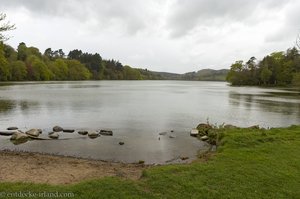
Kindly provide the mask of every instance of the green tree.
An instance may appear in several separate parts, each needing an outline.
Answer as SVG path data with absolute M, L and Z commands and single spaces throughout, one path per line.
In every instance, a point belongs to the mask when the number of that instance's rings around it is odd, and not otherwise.
M 9 66 L 11 70 L 11 80 L 16 81 L 21 81 L 26 80 L 27 75 L 27 71 L 25 63 L 21 61 L 14 61 L 10 63 Z
M 27 66 L 28 74 L 29 75 L 31 80 L 40 81 L 45 81 L 50 80 L 51 74 L 51 72 L 43 61 L 38 57 L 34 55 L 31 55 L 26 61 Z
M 292 85 L 295 86 L 300 87 L 300 73 L 295 73 L 293 74 Z
M 243 69 L 243 61 L 236 61 L 235 63 L 231 65 L 230 70 L 227 75 L 226 80 L 232 84 L 233 85 L 240 85 L 243 80 L 242 78 L 241 80 L 241 73 Z
M 49 68 L 53 75 L 53 79 L 56 80 L 67 80 L 68 78 L 68 67 L 64 60 L 62 59 L 56 59 L 55 61 L 50 63 L 49 66 Z
M 4 55 L 4 47 L 3 43 L 0 42 L 0 81 L 7 81 L 9 80 L 11 75 L 10 72 L 9 68 L 8 63 Z
M 269 70 L 268 67 L 264 67 L 261 72 L 260 75 L 260 77 L 264 85 L 268 84 L 268 82 L 270 78 L 272 75 L 272 71 Z
M 91 78 L 91 74 L 87 68 L 82 64 L 79 61 L 75 60 L 66 60 L 66 61 L 68 68 L 69 75 L 68 76 L 70 80 L 87 80 Z
M 142 78 L 141 73 L 136 69 L 134 69 L 128 66 L 124 66 L 124 78 L 128 80 L 141 80 Z
M 25 61 L 27 59 L 28 55 L 27 47 L 25 43 L 23 42 L 22 42 L 18 45 L 17 52 L 17 59 L 23 61 Z

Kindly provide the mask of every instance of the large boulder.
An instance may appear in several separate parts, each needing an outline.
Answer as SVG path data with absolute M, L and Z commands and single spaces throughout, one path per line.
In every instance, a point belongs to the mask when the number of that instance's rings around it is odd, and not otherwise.
M 16 145 L 22 144 L 27 142 L 29 137 L 27 134 L 21 132 L 17 132 L 13 134 L 10 139 L 13 144 Z
M 19 132 L 15 132 L 11 137 L 10 140 L 12 140 L 19 141 L 28 139 L 29 137 L 27 134 Z
M 59 126 L 54 126 L 53 129 L 54 132 L 59 132 L 63 131 L 63 128 Z
M 37 137 L 42 133 L 42 130 L 40 129 L 31 129 L 25 133 L 30 136 Z
M 113 132 L 110 130 L 100 130 L 100 134 L 106 136 L 113 136 Z
M 93 139 L 94 138 L 95 138 L 99 137 L 99 133 L 95 131 L 89 131 L 88 134 L 89 137 Z
M 49 138 L 56 139 L 60 138 L 59 137 L 59 136 L 58 132 L 51 132 L 48 134 Z

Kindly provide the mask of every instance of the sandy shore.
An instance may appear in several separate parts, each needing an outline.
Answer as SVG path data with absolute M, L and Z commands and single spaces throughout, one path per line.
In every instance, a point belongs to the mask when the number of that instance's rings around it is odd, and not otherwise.
M 67 184 L 76 183 L 85 180 L 96 179 L 109 176 L 116 176 L 136 180 L 140 178 L 142 173 L 142 170 L 150 166 L 136 164 L 113 163 L 94 160 L 88 160 L 69 157 L 39 154 L 35 153 L 22 152 L 0 151 L 0 182 L 25 182 L 36 183 L 59 184 Z

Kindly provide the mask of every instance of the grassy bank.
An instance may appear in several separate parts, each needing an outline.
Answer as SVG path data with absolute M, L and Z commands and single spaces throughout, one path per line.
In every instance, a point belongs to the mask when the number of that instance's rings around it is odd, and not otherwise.
M 41 192 L 73 192 L 77 198 L 273 198 L 300 198 L 300 126 L 294 126 L 287 128 L 278 128 L 269 130 L 247 129 L 236 129 L 226 130 L 222 143 L 215 154 L 208 154 L 192 164 L 186 165 L 172 165 L 155 167 L 145 170 L 141 179 L 137 181 L 111 177 L 81 183 L 73 185 L 61 186 L 56 186 L 20 183 L 0 183 L 0 192 L 18 192 L 22 191 Z

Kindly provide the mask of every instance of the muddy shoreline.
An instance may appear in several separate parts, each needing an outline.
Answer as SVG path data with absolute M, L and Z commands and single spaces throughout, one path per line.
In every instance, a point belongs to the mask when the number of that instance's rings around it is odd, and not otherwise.
M 57 184 L 70 184 L 77 183 L 82 181 L 114 176 L 134 180 L 138 180 L 141 176 L 143 170 L 154 165 L 135 164 L 123 163 L 109 162 L 97 160 L 79 158 L 57 155 L 53 155 L 29 152 L 22 152 L 5 150 L 0 152 L 0 182 L 16 182 L 39 183 L 44 183 L 56 185 Z

